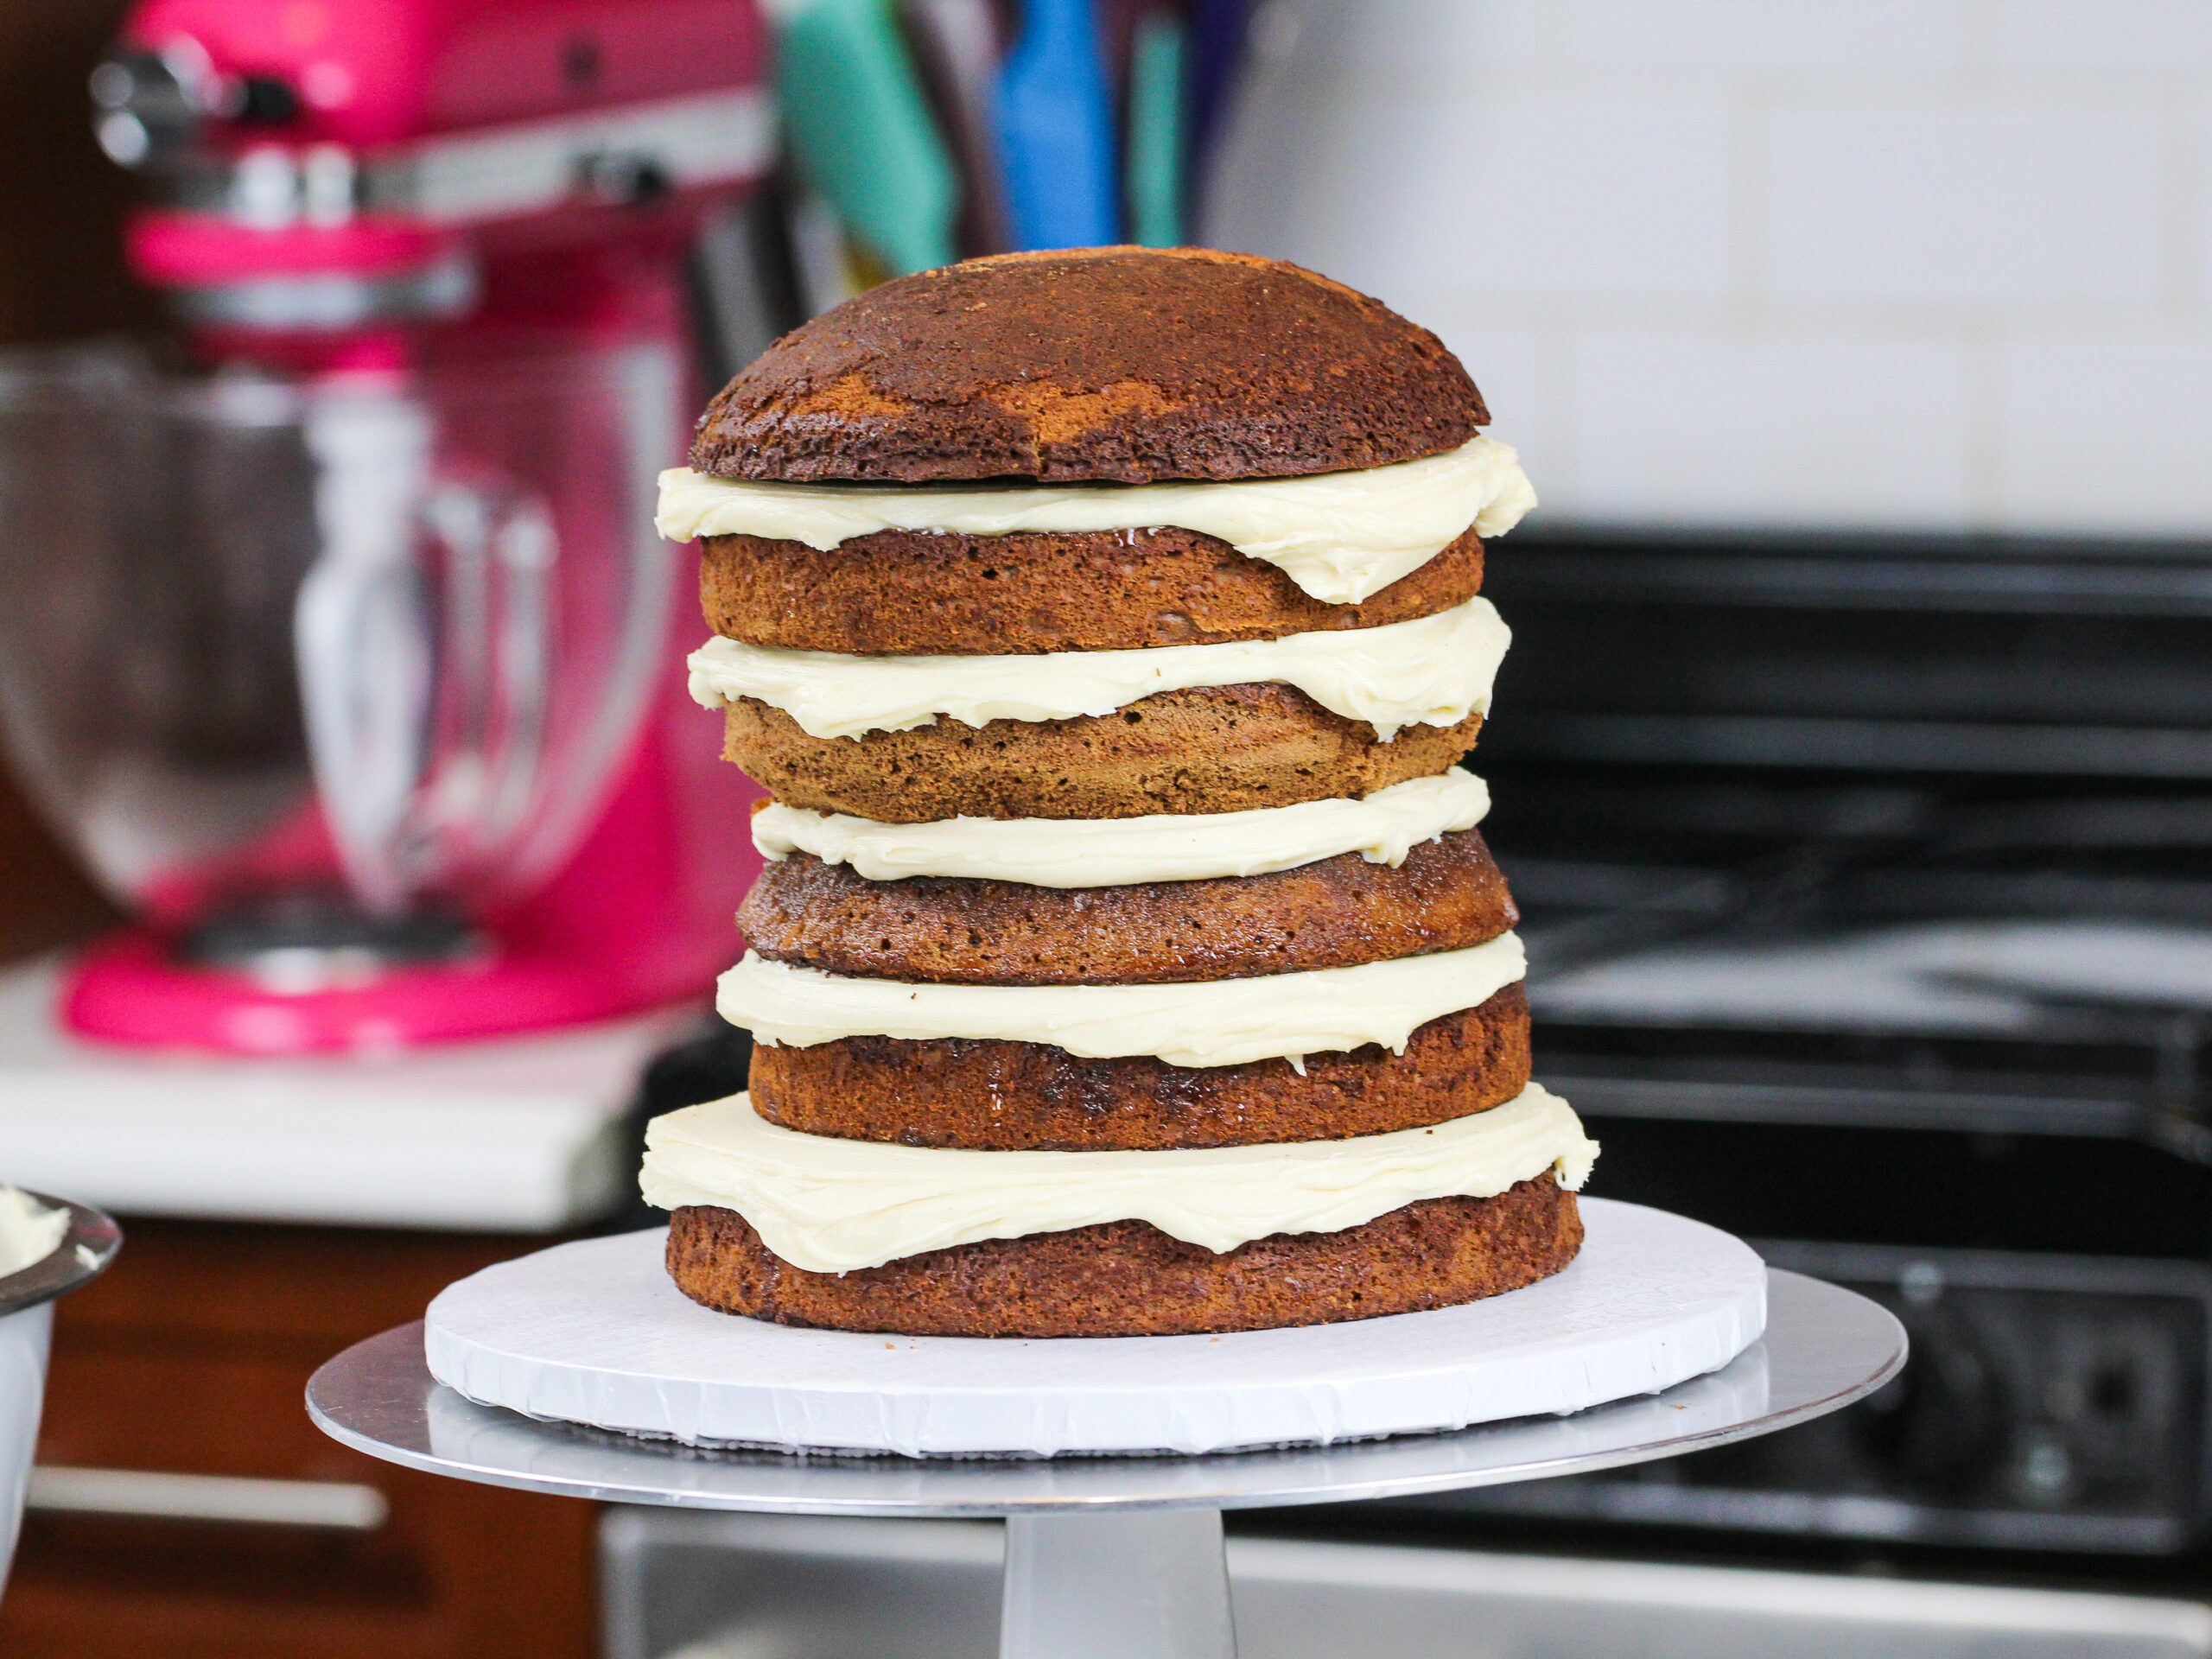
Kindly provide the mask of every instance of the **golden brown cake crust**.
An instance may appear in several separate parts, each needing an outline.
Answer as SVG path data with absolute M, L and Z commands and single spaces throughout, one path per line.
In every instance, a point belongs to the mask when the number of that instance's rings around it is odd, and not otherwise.
M 1502 875 L 1477 831 L 1465 830 L 1417 845 L 1396 869 L 1351 853 L 1263 876 L 1064 889 L 988 880 L 923 877 L 878 882 L 800 853 L 766 865 L 738 914 L 739 931 L 762 956 L 841 974 L 950 983 L 1032 985 L 1178 982 L 1338 968 L 1477 944 L 1508 931 L 1517 920 Z
M 1584 1235 L 1575 1199 L 1546 1173 L 1491 1198 L 1444 1198 L 1421 1201 L 1334 1234 L 1276 1234 L 1220 1255 L 1175 1239 L 1143 1221 L 1116 1222 L 1062 1232 L 960 1245 L 840 1275 L 808 1272 L 779 1261 L 738 1212 L 713 1206 L 681 1207 L 672 1215 L 665 1255 L 669 1273 L 686 1295 L 710 1308 L 781 1324 L 891 1334 L 1035 1338 L 1213 1333 L 1332 1323 L 1451 1306 L 1524 1287 L 1562 1270 L 1578 1253 Z
M 1476 1007 L 1440 1017 L 1415 1028 L 1402 1055 L 1377 1046 L 1306 1056 L 1302 1076 L 1282 1058 L 1219 1067 L 1177 1067 L 1149 1056 L 1084 1059 L 1052 1045 L 995 1040 L 853 1037 L 804 1047 L 756 1047 L 752 1062 L 750 1098 L 760 1116 L 796 1130 L 844 1139 L 982 1150 L 1170 1149 L 1341 1139 L 1433 1125 L 1506 1103 L 1527 1088 L 1530 1070 L 1528 1007 L 1522 986 L 1514 983 Z
M 702 599 L 707 622 L 718 633 L 760 646 L 852 653 L 1000 654 L 1127 649 L 1273 639 L 1300 632 L 1383 626 L 1436 613 L 1471 599 L 1482 586 L 1484 551 L 1471 530 L 1421 567 L 1357 605 L 1331 605 L 1305 594 L 1282 569 L 1198 531 L 1167 530 L 989 536 L 890 531 L 858 537 L 823 551 L 798 542 L 735 535 L 710 537 L 702 544 Z
M 932 822 L 953 817 L 1096 818 L 1249 810 L 1363 794 L 1447 769 L 1474 746 L 1483 717 L 1472 715 L 1454 727 L 1408 726 L 1382 744 L 1369 724 L 1337 715 L 1290 686 L 1256 683 L 1155 694 L 1109 715 L 1040 722 L 996 720 L 979 728 L 947 720 L 905 732 L 871 732 L 860 738 L 813 739 L 785 713 L 748 697 L 727 708 L 724 754 L 785 804 L 897 823 Z
M 1134 482 L 1293 475 L 1373 467 L 1440 453 L 1464 444 L 1489 417 L 1465 371 L 1436 337 L 1354 290 L 1295 266 L 1247 255 L 1122 247 L 998 256 L 911 276 L 873 288 L 789 334 L 733 380 L 709 404 L 696 429 L 691 465 L 711 474 L 767 480 L 929 480 L 1005 476 Z

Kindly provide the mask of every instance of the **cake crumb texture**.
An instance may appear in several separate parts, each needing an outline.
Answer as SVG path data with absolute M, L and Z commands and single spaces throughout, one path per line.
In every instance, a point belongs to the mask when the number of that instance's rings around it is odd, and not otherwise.
M 784 804 L 896 823 L 929 823 L 961 816 L 997 818 L 1122 818 L 1158 814 L 1224 812 L 1281 806 L 1317 799 L 1361 797 L 1391 785 L 1444 772 L 1474 747 L 1483 716 L 1471 715 L 1453 727 L 1410 725 L 1382 743 L 1369 723 L 1337 715 L 1294 688 L 1269 683 L 1158 693 L 1109 715 L 1039 722 L 997 720 L 976 728 L 950 719 L 902 732 L 872 731 L 860 737 L 813 738 L 785 712 L 747 697 L 726 708 L 724 753 Z
M 1268 874 L 1062 889 L 976 878 L 920 877 L 876 882 L 800 852 L 766 866 L 738 914 L 738 929 L 761 956 L 830 972 L 916 982 L 1027 986 L 1183 982 L 1340 968 L 1477 945 L 1505 932 L 1518 921 L 1502 874 L 1474 830 L 1417 844 L 1396 868 L 1351 853 Z
M 729 534 L 704 541 L 701 582 L 705 620 L 715 632 L 758 646 L 859 654 L 1017 654 L 1132 649 L 1274 639 L 1301 632 L 1387 626 L 1452 609 L 1480 592 L 1484 546 L 1471 530 L 1425 564 L 1359 604 L 1333 605 L 1308 595 L 1281 569 L 1199 531 L 1165 529 L 986 536 L 900 531 L 879 531 L 821 550 L 799 542 Z
M 959 1245 L 839 1275 L 804 1271 L 776 1258 L 738 1212 L 715 1206 L 686 1206 L 674 1211 L 667 1239 L 667 1270 L 685 1294 L 712 1309 L 781 1324 L 887 1334 L 1036 1338 L 1215 1333 L 1334 1323 L 1455 1306 L 1529 1285 L 1562 1270 L 1578 1253 L 1584 1235 L 1574 1197 L 1545 1173 L 1490 1198 L 1453 1197 L 1422 1200 L 1334 1234 L 1274 1234 L 1218 1255 L 1139 1221 L 1120 1221 L 1050 1234 Z
M 1460 447 L 1489 417 L 1472 381 L 1441 341 L 1371 298 L 1297 266 L 1242 253 L 1116 247 L 995 256 L 907 276 L 872 288 L 785 335 L 713 398 L 696 429 L 691 465 L 713 475 L 773 480 L 926 481 L 999 477 L 1133 483 L 1296 475 L 1382 466 Z
M 1444 1015 L 1416 1027 L 1402 1055 L 1378 1045 L 1305 1056 L 1302 1073 L 1281 1058 L 1220 1067 L 1177 1067 L 1153 1057 L 1081 1058 L 1053 1045 L 995 1039 L 849 1037 L 808 1046 L 758 1046 L 748 1085 L 754 1110 L 772 1123 L 835 1138 L 976 1150 L 1151 1150 L 1347 1139 L 1437 1124 L 1506 1103 L 1524 1090 L 1530 1078 L 1529 1022 L 1524 989 L 1516 982 L 1475 1007 Z

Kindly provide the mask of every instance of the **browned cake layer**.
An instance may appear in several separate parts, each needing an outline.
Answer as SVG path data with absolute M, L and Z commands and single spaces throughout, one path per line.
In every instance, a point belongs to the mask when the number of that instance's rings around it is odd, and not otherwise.
M 895 823 L 932 822 L 957 816 L 994 817 L 1117 818 L 1166 813 L 1218 813 L 1366 794 L 1399 782 L 1445 771 L 1475 745 L 1482 718 L 1476 715 L 1453 727 L 1408 726 L 1382 744 L 1370 724 L 1338 716 L 1291 686 L 1256 683 L 1155 694 L 1109 715 L 1040 722 L 995 720 L 979 728 L 948 720 L 905 732 L 871 732 L 860 738 L 813 739 L 784 712 L 748 698 L 727 709 L 724 753 L 783 804 Z
M 1057 985 L 1202 981 L 1342 967 L 1473 945 L 1502 934 L 1518 920 L 1502 876 L 1477 831 L 1466 830 L 1417 845 L 1396 869 L 1351 853 L 1286 871 L 1252 877 L 1065 889 L 980 879 L 920 877 L 880 883 L 800 853 L 766 866 L 737 916 L 740 932 L 762 956 L 842 974 L 951 983 Z
M 1565 1268 L 1578 1252 L 1584 1236 L 1575 1199 L 1546 1173 L 1491 1198 L 1446 1198 L 1420 1201 L 1338 1233 L 1274 1235 L 1218 1255 L 1134 1220 L 953 1247 L 840 1275 L 803 1271 L 776 1258 L 738 1212 L 707 1205 L 674 1211 L 667 1240 L 667 1270 L 687 1296 L 719 1311 L 789 1325 L 893 1334 L 1031 1338 L 1162 1335 L 1232 1332 L 1333 1323 L 1459 1305 L 1531 1284 Z
M 1415 1028 L 1402 1055 L 1377 1045 L 1305 1057 L 1303 1076 L 1282 1058 L 1219 1067 L 1178 1067 L 1148 1056 L 1085 1059 L 1052 1045 L 987 1039 L 851 1037 L 806 1047 L 756 1047 L 749 1082 L 753 1106 L 766 1119 L 799 1131 L 845 1139 L 991 1151 L 1162 1149 L 1343 1139 L 1437 1124 L 1505 1103 L 1528 1086 L 1530 1067 L 1528 1006 L 1521 985 L 1514 983 L 1476 1007 L 1440 1017 Z
M 906 277 L 874 287 L 786 334 L 713 399 L 696 429 L 691 464 L 707 473 L 756 479 L 927 480 L 1014 475 L 1046 480 L 1228 479 L 1359 469 L 1439 453 L 1464 444 L 1489 417 L 1466 372 L 1437 338 L 1355 290 L 1297 267 L 1248 255 L 1122 247 L 997 256 Z
M 1436 613 L 1474 597 L 1483 582 L 1484 549 L 1471 530 L 1423 566 L 1358 605 L 1330 605 L 1306 594 L 1281 569 L 1197 531 L 1166 530 L 988 537 L 892 531 L 861 537 L 823 551 L 799 543 L 736 535 L 709 537 L 704 544 L 701 593 L 707 621 L 719 633 L 761 646 L 854 653 L 972 654 L 1116 650 L 1271 639 L 1300 632 L 1383 626 Z

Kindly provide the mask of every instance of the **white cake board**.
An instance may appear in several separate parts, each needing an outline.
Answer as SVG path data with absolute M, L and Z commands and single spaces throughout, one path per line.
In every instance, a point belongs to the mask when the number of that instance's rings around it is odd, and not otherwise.
M 1193 1454 L 1250 1446 L 1327 1443 L 1561 1413 L 1657 1391 L 1722 1367 L 1760 1337 L 1765 1324 L 1766 1273 L 1749 1246 L 1703 1224 L 1635 1205 L 1584 1199 L 1585 1248 L 1567 1270 L 1533 1287 L 1459 1307 L 1294 1330 L 1189 1337 L 1029 1340 L 888 1337 L 788 1328 L 714 1313 L 688 1300 L 664 1275 L 660 1230 L 562 1245 L 486 1269 L 447 1288 L 429 1307 L 423 1347 L 431 1376 L 469 1399 L 539 1417 L 683 1441 L 937 1456 L 1166 1452 Z

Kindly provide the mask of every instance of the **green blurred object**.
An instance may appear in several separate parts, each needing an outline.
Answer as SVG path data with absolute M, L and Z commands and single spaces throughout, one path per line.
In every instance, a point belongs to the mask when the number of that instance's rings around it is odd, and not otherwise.
M 1183 244 L 1185 149 L 1185 29 L 1181 20 L 1171 12 L 1154 10 L 1138 21 L 1131 46 L 1126 147 L 1125 186 L 1131 241 L 1147 247 L 1173 247 Z
M 898 25 L 892 0 L 800 0 L 779 7 L 779 86 L 785 119 L 800 165 L 808 181 L 829 200 L 848 232 L 893 275 L 902 275 L 951 263 L 959 186 L 955 166 L 932 121 L 916 70 Z

